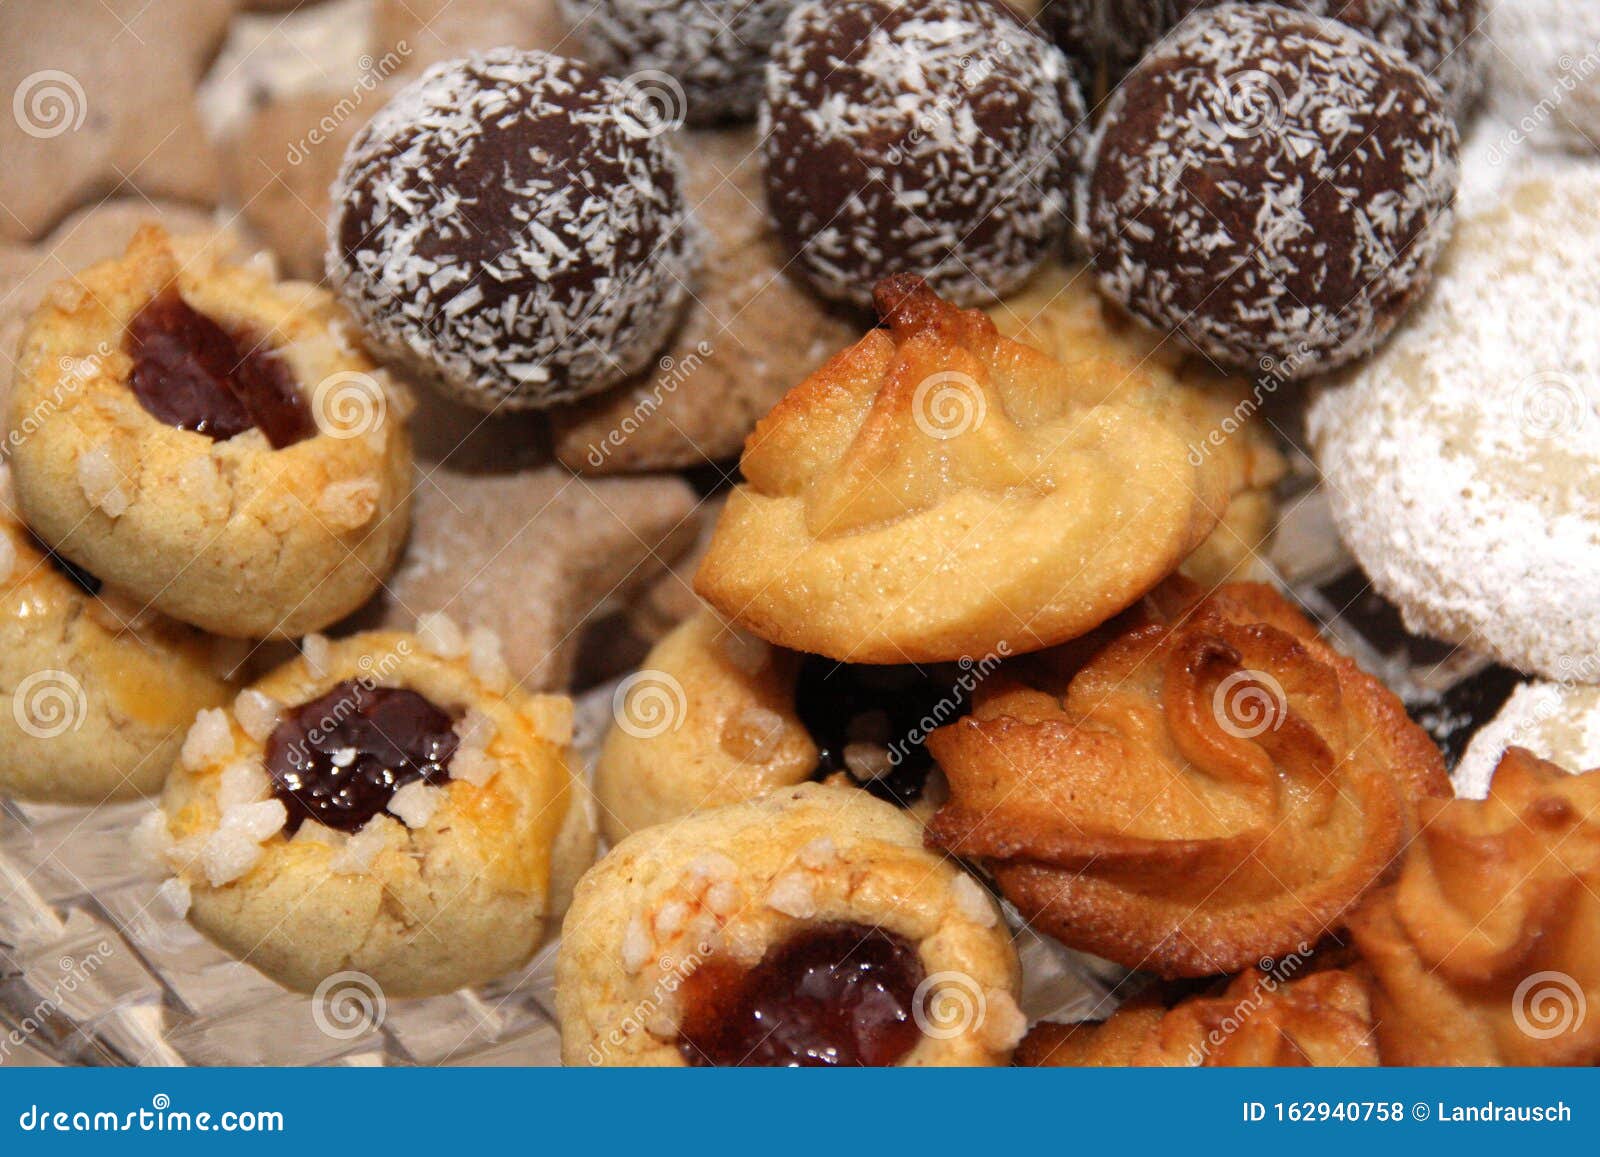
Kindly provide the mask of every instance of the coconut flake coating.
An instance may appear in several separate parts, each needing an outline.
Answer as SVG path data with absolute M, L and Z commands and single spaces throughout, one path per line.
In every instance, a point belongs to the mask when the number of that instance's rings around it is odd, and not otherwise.
M 1398 50 L 1440 85 L 1454 114 L 1460 117 L 1482 90 L 1484 75 L 1484 39 L 1477 29 L 1482 19 L 1480 0 L 1278 0 L 1285 8 L 1340 21 Z M 1220 0 L 1049 0 L 1039 18 L 1086 76 L 1101 76 L 1107 85 L 1114 84 L 1187 15 L 1201 8 L 1215 7 Z
M 381 352 L 465 403 L 484 409 L 542 407 L 604 389 L 638 371 L 669 334 L 686 295 L 699 250 L 697 228 L 683 200 L 681 167 L 664 136 L 653 134 L 633 116 L 621 85 L 581 63 L 539 51 L 496 50 L 433 66 L 385 106 L 351 144 L 334 185 L 327 262 L 330 280 Z
M 1094 143 L 1086 217 L 1099 283 L 1107 294 L 1159 329 L 1181 332 L 1204 354 L 1230 366 L 1271 368 L 1286 378 L 1300 378 L 1344 363 L 1375 349 L 1426 285 L 1435 259 L 1448 238 L 1459 171 L 1457 131 L 1437 87 L 1397 53 L 1341 24 L 1271 6 L 1228 5 L 1192 15 L 1125 80 L 1109 103 Z
M 785 20 L 800 0 L 560 0 L 560 10 L 582 45 L 585 58 L 612 75 L 630 78 L 641 72 L 661 71 L 676 79 L 682 87 L 686 107 L 677 110 L 693 125 L 753 118 L 759 105 L 764 64 Z
M 1074 131 L 1084 117 L 1083 104 L 1064 54 L 993 0 L 811 0 L 791 15 L 767 68 L 761 123 L 768 205 L 800 271 L 824 297 L 866 306 L 876 281 L 900 272 L 923 275 L 943 296 L 966 306 L 1017 288 L 1055 247 L 1069 227 L 1069 181 L 1081 169 Z

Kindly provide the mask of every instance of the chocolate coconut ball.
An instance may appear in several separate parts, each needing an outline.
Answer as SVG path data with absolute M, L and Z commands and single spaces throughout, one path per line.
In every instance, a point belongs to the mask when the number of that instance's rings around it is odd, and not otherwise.
M 772 53 L 761 112 L 766 187 L 770 210 L 801 274 L 825 297 L 867 307 L 875 282 L 897 272 L 921 274 L 945 297 L 969 305 L 1016 289 L 1058 244 L 1069 226 L 1069 181 L 1081 164 L 1074 131 L 1083 118 L 1083 106 L 1064 55 L 995 0 L 813 0 L 794 11 Z
M 1387 335 L 1422 289 L 1449 233 L 1458 174 L 1456 129 L 1436 86 L 1397 53 L 1343 25 L 1274 6 L 1234 5 L 1193 14 L 1127 77 L 1109 103 L 1094 143 L 1086 226 L 1102 291 L 1161 330 L 1181 332 L 1202 352 L 1225 364 L 1296 378 L 1335 367 L 1371 350 Z
M 753 118 L 760 100 L 763 68 L 787 17 L 800 0 L 560 0 L 560 8 L 582 47 L 582 56 L 605 71 L 651 93 L 650 98 L 680 121 L 701 124 Z M 663 81 L 656 73 L 671 77 L 678 89 Z
M 333 188 L 327 263 L 331 282 L 379 352 L 463 402 L 485 410 L 539 408 L 601 390 L 639 371 L 675 325 L 698 253 L 697 230 L 683 200 L 681 168 L 664 135 L 647 131 L 620 85 L 584 64 L 542 52 L 499 49 L 432 67 L 385 106 L 352 142 Z
M 1483 38 L 1477 31 L 1482 15 L 1480 0 L 1278 0 L 1285 7 L 1345 23 L 1400 51 L 1444 89 L 1452 114 L 1461 116 L 1481 91 L 1484 77 Z M 1089 92 L 1105 92 L 1139 62 L 1143 55 L 1192 11 L 1217 6 L 1223 0 L 1049 0 L 1039 18 L 1080 69 Z

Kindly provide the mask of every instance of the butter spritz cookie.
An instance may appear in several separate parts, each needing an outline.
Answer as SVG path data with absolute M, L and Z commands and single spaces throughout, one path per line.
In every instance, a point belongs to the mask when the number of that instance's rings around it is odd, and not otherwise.
M 571 700 L 513 689 L 488 635 L 463 640 L 442 621 L 423 621 L 417 634 L 375 631 L 336 642 L 309 636 L 300 656 L 240 693 L 231 706 L 199 713 L 168 783 L 153 835 L 190 898 L 189 919 L 215 942 L 291 989 L 307 991 L 341 969 L 362 971 L 391 996 L 429 995 L 484 981 L 521 966 L 558 925 L 575 881 L 594 856 L 592 807 L 571 763 Z
M 613 842 L 650 825 L 815 779 L 856 786 L 925 820 L 944 799 L 943 780 L 922 742 L 928 733 L 962 713 L 971 690 L 989 669 L 968 664 L 858 665 L 777 648 L 701 609 L 660 640 L 614 696 L 614 717 L 595 767 L 595 786 L 603 831 Z
M 365 602 L 391 568 L 406 534 L 412 453 L 404 420 L 409 398 L 358 349 L 352 328 L 327 294 L 305 283 L 278 283 L 255 264 L 235 264 L 150 226 L 136 234 L 123 257 L 93 267 L 54 286 L 28 324 L 21 346 L 11 416 L 13 429 L 32 429 L 13 448 L 14 483 L 21 509 L 40 538 L 69 560 L 151 608 L 217 634 L 250 638 L 298 636 L 340 619 Z
M 982 683 L 971 715 L 934 732 L 928 744 L 949 782 L 950 799 L 928 826 L 931 843 L 990 869 L 1000 889 L 1031 924 L 1073 948 L 1167 977 L 1202 977 L 1241 970 L 1263 958 L 1296 952 L 1340 928 L 1347 913 L 1387 875 L 1417 829 L 1419 800 L 1450 794 L 1440 752 L 1390 691 L 1320 639 L 1314 625 L 1270 586 L 1228 583 L 1211 593 L 1176 577 L 1090 640 L 1012 661 Z
M 39 802 L 90 805 L 159 791 L 196 712 L 227 702 L 233 692 L 226 671 L 233 656 L 222 642 L 141 606 L 103 587 L 98 579 L 50 553 L 16 516 L 6 467 L 0 464 L 0 795 Z
M 988 316 L 950 306 L 916 277 L 880 282 L 876 304 L 885 323 L 792 390 L 750 435 L 741 463 L 746 482 L 732 491 L 696 580 L 697 591 L 734 623 L 788 648 L 861 663 L 938 662 L 985 656 L 1003 642 L 1019 653 L 1077 637 L 1114 616 L 1166 576 L 1212 532 L 1228 506 L 1228 472 L 1217 458 L 1192 456 L 1196 430 L 1172 391 L 1146 376 L 1098 359 L 1063 363 L 1000 335 Z
M 1027 1026 L 1017 1003 L 1020 966 L 997 906 L 984 887 L 954 863 L 923 847 L 920 824 L 867 792 L 808 783 L 648 829 L 624 840 L 580 880 L 564 932 L 557 968 L 557 1007 L 564 1061 L 571 1065 L 664 1066 L 901 1066 L 1006 1064 Z

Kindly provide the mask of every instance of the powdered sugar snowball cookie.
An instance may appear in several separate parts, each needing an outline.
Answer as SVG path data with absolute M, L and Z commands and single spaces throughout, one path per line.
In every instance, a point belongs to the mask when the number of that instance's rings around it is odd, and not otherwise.
M 572 767 L 570 701 L 563 697 L 527 695 L 484 673 L 425 627 L 417 633 L 369 632 L 335 642 L 308 638 L 303 654 L 241 692 L 229 707 L 198 714 L 163 794 L 171 866 L 191 889 L 190 921 L 223 948 L 293 990 L 310 991 L 336 971 L 362 971 L 390 997 L 429 995 L 484 981 L 521 966 L 558 924 L 576 880 L 594 857 L 592 806 Z
M 658 109 L 664 118 L 700 124 L 754 117 L 759 102 L 763 70 L 772 46 L 798 0 L 559 0 L 559 5 L 587 59 L 610 74 L 622 78 Z
M 433 66 L 386 105 L 351 142 L 333 189 L 327 260 L 329 279 L 381 354 L 457 399 L 484 410 L 540 408 L 612 386 L 642 369 L 672 330 L 687 297 L 702 243 L 683 194 L 683 175 L 668 136 L 642 112 L 629 89 L 590 66 L 549 53 L 502 48 Z
M 1017 1003 L 1020 969 L 1009 933 L 989 892 L 954 862 L 924 848 L 918 822 L 861 791 L 809 783 L 646 829 L 621 842 L 579 881 L 557 961 L 557 1013 L 565 1064 L 599 1066 L 853 1066 L 1004 1065 L 1027 1027 Z
M 596 762 L 594 780 L 603 833 L 614 842 L 651 825 L 812 780 L 856 786 L 924 820 L 945 801 L 944 782 L 922 742 L 929 731 L 965 712 L 967 696 L 1000 659 L 977 665 L 855 665 L 786 650 L 734 628 L 704 607 L 661 639 L 613 695 L 613 718 Z
M 1472 737 L 1452 775 L 1458 797 L 1484 799 L 1496 768 L 1509 747 L 1525 748 L 1537 757 L 1572 771 L 1600 766 L 1600 687 L 1568 682 L 1533 681 L 1518 686 L 1497 714 Z
M 12 446 L 13 479 L 20 508 L 38 536 L 64 557 L 154 610 L 220 635 L 249 638 L 295 637 L 345 617 L 368 599 L 395 563 L 408 528 L 412 450 L 405 422 L 411 395 L 361 352 L 349 319 L 326 292 L 305 283 L 276 281 L 258 261 L 240 262 L 220 251 L 212 236 L 172 238 L 156 226 L 137 232 L 123 257 L 92 266 L 52 287 L 24 330 L 11 404 L 12 427 L 32 431 Z
M 1279 376 L 1301 378 L 1348 362 L 1378 347 L 1426 286 L 1432 266 L 1448 238 L 1459 168 L 1457 131 L 1438 87 L 1396 52 L 1341 24 L 1270 5 L 1233 4 L 1192 14 L 1133 70 L 1109 101 L 1094 138 L 1085 217 L 1101 291 L 1164 332 L 1179 332 L 1205 354 L 1229 366 L 1253 369 L 1269 358 Z
M 6 467 L 0 465 L 0 794 L 29 801 L 90 805 L 159 791 L 195 712 L 224 703 L 231 697 L 227 649 L 218 641 L 103 588 L 99 580 L 48 553 L 16 516 Z
M 1085 110 L 1065 56 L 1000 4 L 984 0 L 811 0 L 791 14 L 768 65 L 760 120 L 768 206 L 799 271 L 825 298 L 867 306 L 877 280 L 898 273 L 917 273 L 959 305 L 991 300 L 1020 285 L 1064 237 L 1069 221 L 1069 182 L 1080 169 L 1075 131 Z
M 1491 56 L 1491 90 L 1493 110 L 1531 140 L 1589 155 L 1600 150 L 1600 6 L 1589 0 L 1521 0 L 1495 5 L 1489 15 L 1487 33 L 1496 50 Z
M 1590 658 L 1600 652 L 1600 597 L 1592 578 L 1600 564 L 1600 333 L 1593 324 L 1600 301 L 1594 270 L 1600 254 L 1600 173 L 1579 171 L 1521 182 L 1494 208 L 1464 221 L 1427 303 L 1382 354 L 1318 398 L 1309 415 L 1309 430 L 1341 535 L 1377 590 L 1399 606 L 1410 629 L 1481 651 L 1518 670 L 1562 681 L 1597 682 Z

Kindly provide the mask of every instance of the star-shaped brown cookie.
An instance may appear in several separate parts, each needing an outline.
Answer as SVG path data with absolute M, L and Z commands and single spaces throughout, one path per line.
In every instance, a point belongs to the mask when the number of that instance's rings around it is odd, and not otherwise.
M 0 96 L 10 97 L 9 115 L 0 116 L 0 239 L 21 240 L 39 237 L 76 209 L 119 190 L 200 203 L 214 203 L 218 190 L 216 161 L 198 115 L 194 91 L 220 41 L 234 6 L 233 0 L 60 0 L 54 3 L 11 3 L 0 5 Z

